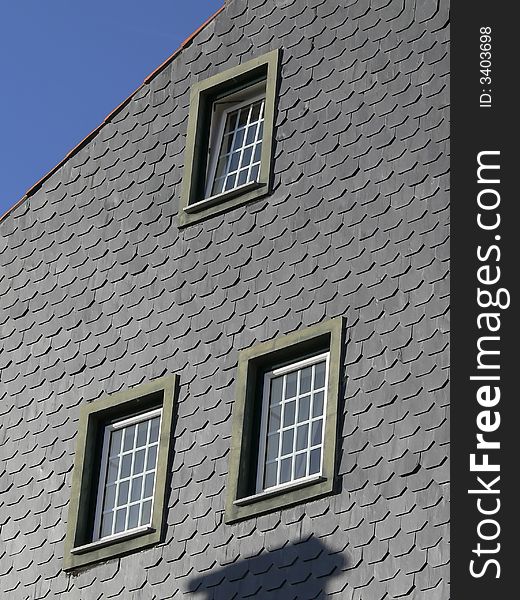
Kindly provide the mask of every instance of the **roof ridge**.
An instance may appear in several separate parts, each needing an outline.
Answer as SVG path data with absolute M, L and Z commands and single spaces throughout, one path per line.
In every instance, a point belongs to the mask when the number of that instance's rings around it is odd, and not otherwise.
M 132 99 L 143 87 L 147 85 L 175 59 L 193 40 L 207 25 L 213 21 L 216 17 L 225 8 L 226 2 L 223 5 L 186 38 L 170 56 L 144 79 L 142 84 L 136 89 L 105 117 L 102 122 L 89 133 L 66 154 L 63 159 L 44 175 L 26 191 L 24 195 L 0 216 L 0 223 L 12 212 L 39 189 L 42 185 L 72 157 L 95 137 L 103 127 L 129 103 Z

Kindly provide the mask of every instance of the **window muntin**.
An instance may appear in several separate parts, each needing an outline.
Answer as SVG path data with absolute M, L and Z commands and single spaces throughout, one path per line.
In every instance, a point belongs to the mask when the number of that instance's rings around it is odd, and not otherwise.
M 147 526 L 151 523 L 160 433 L 162 409 L 157 409 L 141 415 L 106 425 L 104 430 L 100 480 L 99 484 L 93 535 L 93 541 L 113 536 L 142 527 Z
M 314 477 L 322 474 L 323 453 L 329 362 L 329 352 L 267 373 L 264 377 L 264 385 L 256 491 L 258 493 Z
M 258 180 L 261 163 L 265 102 L 265 92 L 249 98 L 241 102 L 233 102 L 231 106 L 222 111 L 215 108 L 215 113 L 212 124 L 212 128 L 216 128 L 219 132 L 212 137 L 215 150 L 209 164 L 205 198 L 213 197 L 236 189 Z

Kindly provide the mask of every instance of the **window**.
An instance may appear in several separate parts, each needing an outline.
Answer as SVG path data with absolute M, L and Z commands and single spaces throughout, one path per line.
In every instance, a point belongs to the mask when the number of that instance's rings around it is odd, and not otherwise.
M 272 51 L 266 55 L 250 61 L 196 84 L 192 87 L 185 157 L 185 167 L 180 201 L 179 226 L 184 226 L 258 198 L 269 193 L 276 88 L 278 68 L 278 51 Z
M 256 492 L 274 489 L 293 482 L 300 482 L 310 477 L 321 475 L 327 375 L 329 354 L 328 353 L 268 372 L 264 377 L 259 459 Z
M 337 318 L 250 348 L 240 353 L 233 418 L 232 444 L 228 480 L 228 494 L 226 506 L 226 522 L 231 522 L 315 498 L 333 492 L 341 351 L 342 319 Z
M 258 181 L 261 157 L 265 101 L 265 95 L 262 94 L 238 103 L 224 99 L 221 104 L 231 104 L 230 108 L 218 110 L 218 105 L 214 109 L 215 113 L 213 128 L 219 132 L 215 137 L 215 147 L 207 179 L 206 198 L 220 195 Z M 211 158 L 212 149 L 210 144 L 209 154 Z
M 150 527 L 154 492 L 160 423 L 162 408 L 105 426 L 101 465 L 102 473 L 98 490 L 96 514 L 94 528 L 94 541 L 137 529 L 139 527 Z
M 171 430 L 176 377 L 170 376 L 101 399 L 84 405 L 81 410 L 71 493 L 65 550 L 65 568 L 69 569 L 134 551 L 159 542 L 162 534 L 163 509 L 171 441 Z

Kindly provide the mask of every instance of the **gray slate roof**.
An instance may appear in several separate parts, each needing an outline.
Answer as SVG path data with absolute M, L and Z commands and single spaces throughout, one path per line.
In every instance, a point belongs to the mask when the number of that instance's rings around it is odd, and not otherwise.
M 31 196 L 0 223 L 0 593 L 11 600 L 70 599 L 283 599 L 339 598 L 347 600 L 447 600 L 449 547 L 448 510 L 448 233 L 449 103 L 447 2 L 431 0 L 233 0 L 183 51 Z M 223 517 L 237 353 L 247 346 L 342 314 L 347 322 L 339 470 L 342 493 L 232 525 L 224 525 Z M 181 381 L 166 539 L 160 546 L 67 575 L 61 570 L 79 404 L 166 374 L 178 373 Z M 179 231 L 176 221 L 191 84 L 275 48 L 282 47 L 282 72 L 276 122 L 274 193 L 269 197 Z

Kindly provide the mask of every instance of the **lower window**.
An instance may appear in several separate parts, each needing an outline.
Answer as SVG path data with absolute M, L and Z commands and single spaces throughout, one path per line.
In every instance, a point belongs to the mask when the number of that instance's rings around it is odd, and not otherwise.
M 259 459 L 256 492 L 260 492 L 273 489 L 295 482 L 299 482 L 322 473 L 323 439 L 326 399 L 327 391 L 326 387 L 329 357 L 329 352 L 266 373 L 264 377 Z
M 102 452 L 100 485 L 98 489 L 96 513 L 94 527 L 94 541 L 134 530 L 139 527 L 150 526 L 153 505 L 160 427 L 162 408 L 105 426 Z
M 64 557 L 65 569 L 70 569 L 135 551 L 159 542 L 161 538 L 170 446 L 174 396 L 176 384 L 175 376 L 162 378 L 84 405 L 81 410 L 71 492 Z
M 228 494 L 226 506 L 226 521 L 231 522 L 315 498 L 333 491 L 341 351 L 342 319 L 337 318 L 253 347 L 240 353 L 236 386 L 237 390 L 233 412 L 233 432 L 228 481 Z

